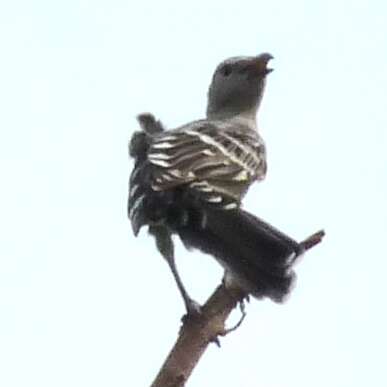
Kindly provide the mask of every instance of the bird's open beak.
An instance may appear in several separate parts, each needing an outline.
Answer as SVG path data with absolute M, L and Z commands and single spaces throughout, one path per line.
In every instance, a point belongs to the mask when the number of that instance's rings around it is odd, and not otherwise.
M 269 61 L 274 58 L 271 54 L 267 53 L 263 53 L 254 58 L 254 63 L 260 74 L 262 74 L 266 75 L 273 71 L 273 69 L 267 67 Z

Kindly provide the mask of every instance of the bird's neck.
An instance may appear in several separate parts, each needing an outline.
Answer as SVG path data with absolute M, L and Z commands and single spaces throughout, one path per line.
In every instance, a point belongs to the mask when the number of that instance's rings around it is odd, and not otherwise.
M 251 128 L 252 129 L 256 129 L 257 127 L 256 121 L 257 111 L 256 109 L 252 109 L 249 111 L 238 112 L 224 111 L 220 112 L 212 111 L 207 111 L 207 119 L 212 120 L 232 120 Z

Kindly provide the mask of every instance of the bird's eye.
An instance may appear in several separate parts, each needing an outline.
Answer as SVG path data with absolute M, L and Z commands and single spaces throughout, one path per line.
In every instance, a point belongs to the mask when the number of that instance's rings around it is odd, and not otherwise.
M 222 75 L 227 77 L 228 76 L 232 73 L 232 66 L 228 64 L 227 64 L 223 66 L 220 71 Z

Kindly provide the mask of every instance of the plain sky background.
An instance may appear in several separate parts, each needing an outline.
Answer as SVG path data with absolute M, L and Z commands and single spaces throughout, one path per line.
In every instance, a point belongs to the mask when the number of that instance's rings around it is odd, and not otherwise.
M 323 227 L 327 238 L 298 264 L 298 284 L 286 305 L 253 301 L 247 307 L 248 316 L 240 329 L 222 340 L 222 349 L 211 346 L 187 384 L 191 387 L 223 386 L 254 387 L 341 387 L 386 386 L 387 203 L 387 6 L 381 1 L 158 1 L 15 1 L 2 2 L 0 6 L 0 352 L 0 387 L 65 387 L 149 386 L 176 337 L 184 308 L 165 262 L 156 254 L 152 240 L 143 233 L 135 240 L 126 217 L 127 180 L 131 164 L 127 156 L 127 141 L 137 127 L 135 115 L 144 111 L 152 111 L 170 128 L 204 116 L 207 87 L 216 64 L 228 56 L 257 54 L 269 50 L 275 57 L 258 123 L 268 148 L 269 166 L 267 179 L 250 190 L 244 206 L 300 240 Z M 223 273 L 214 260 L 199 253 L 188 253 L 179 245 L 177 263 L 194 298 L 203 302 L 220 280 Z

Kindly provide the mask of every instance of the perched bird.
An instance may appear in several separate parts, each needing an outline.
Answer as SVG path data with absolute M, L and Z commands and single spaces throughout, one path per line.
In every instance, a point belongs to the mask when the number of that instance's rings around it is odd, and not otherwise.
M 176 268 L 172 235 L 177 234 L 188 249 L 195 248 L 214 256 L 224 268 L 245 292 L 257 298 L 267 297 L 280 303 L 289 292 L 294 278 L 292 266 L 296 257 L 303 253 L 302 246 L 294 240 L 260 219 L 242 209 L 241 202 L 251 184 L 264 178 L 267 170 L 265 145 L 257 130 L 256 117 L 264 91 L 267 75 L 273 70 L 267 67 L 272 56 L 266 52 L 258 56 L 228 58 L 216 68 L 208 93 L 207 118 L 186 124 L 173 130 L 164 130 L 163 125 L 150 114 L 143 114 L 137 117 L 143 131 L 134 133 L 130 143 L 130 154 L 135 163 L 130 179 L 128 214 L 135 236 L 143 226 L 148 225 L 149 233 L 155 237 L 157 247 L 168 263 L 184 300 L 188 314 L 199 313 L 201 308 L 188 294 Z

